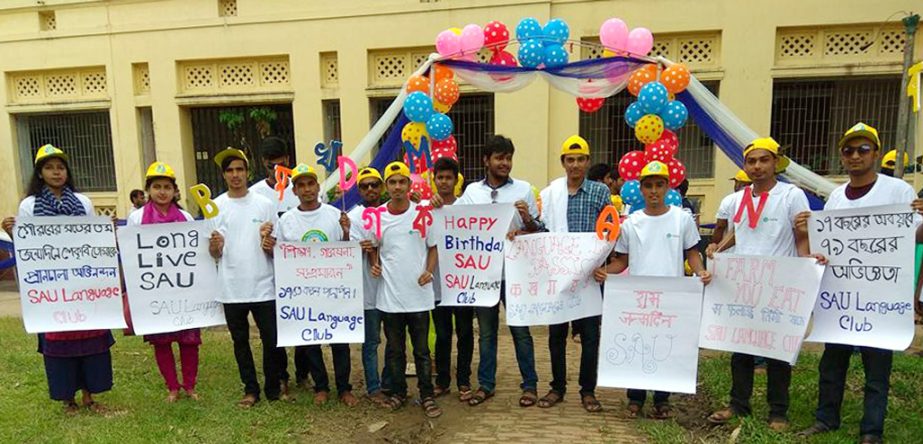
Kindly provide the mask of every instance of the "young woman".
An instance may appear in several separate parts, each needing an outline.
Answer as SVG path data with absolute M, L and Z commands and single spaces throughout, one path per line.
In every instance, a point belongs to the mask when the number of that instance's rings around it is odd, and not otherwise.
M 78 413 L 79 408 L 75 400 L 76 391 L 82 390 L 82 405 L 95 412 L 104 412 L 103 407 L 94 400 L 93 395 L 110 390 L 113 382 L 110 348 L 115 342 L 110 330 L 91 330 L 38 334 L 38 352 L 43 355 L 46 375 L 51 399 L 63 402 L 65 412 L 70 415 Z M 45 145 L 36 154 L 35 163 L 26 198 L 20 204 L 18 217 L 39 216 L 83 216 L 96 214 L 89 198 L 76 192 L 66 153 L 51 145 Z M 3 220 L 2 228 L 10 234 L 16 218 L 8 217 Z
M 200 329 L 195 328 L 175 332 L 145 335 L 144 340 L 153 345 L 156 362 L 167 386 L 168 391 L 167 402 L 175 402 L 178 398 L 181 386 L 177 377 L 176 366 L 172 346 L 174 342 L 178 343 L 183 378 L 182 387 L 190 399 L 199 400 L 195 389 L 198 367 L 198 355 L 201 342 Z M 149 196 L 148 202 L 138 210 L 131 213 L 126 221 L 128 226 L 191 221 L 193 217 L 178 206 L 179 194 L 173 169 L 163 162 L 155 162 L 147 169 L 145 189 Z

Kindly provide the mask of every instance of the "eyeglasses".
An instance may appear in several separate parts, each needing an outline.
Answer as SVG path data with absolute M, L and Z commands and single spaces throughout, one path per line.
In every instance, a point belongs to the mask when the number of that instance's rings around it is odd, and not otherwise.
M 863 144 L 858 146 L 854 146 L 846 145 L 841 148 L 841 153 L 845 156 L 852 156 L 857 150 L 860 155 L 865 155 L 869 153 L 873 150 L 872 146 L 869 144 Z
M 497 203 L 498 191 L 499 190 L 494 189 L 493 191 L 492 189 L 490 196 L 493 204 Z
M 381 184 L 377 182 L 373 182 L 373 183 L 358 184 L 358 188 L 361 190 L 371 189 L 375 188 L 379 188 Z

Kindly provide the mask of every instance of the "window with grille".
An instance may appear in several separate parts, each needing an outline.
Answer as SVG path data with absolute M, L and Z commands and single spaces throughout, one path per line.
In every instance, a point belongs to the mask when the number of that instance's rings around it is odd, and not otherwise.
M 857 122 L 864 122 L 878 129 L 883 150 L 888 151 L 895 140 L 898 104 L 900 95 L 900 76 L 884 77 L 856 77 L 820 80 L 816 79 L 788 79 L 775 81 L 773 87 L 771 134 L 781 145 L 789 147 L 788 154 L 795 161 L 821 175 L 832 175 L 843 174 L 836 145 L 843 133 Z
M 20 155 L 23 172 L 22 176 L 26 186 L 31 177 L 33 161 L 37 149 L 46 144 L 51 144 L 63 150 L 69 156 L 69 164 L 75 186 L 79 191 L 94 192 L 117 191 L 109 111 L 95 111 L 93 112 L 75 112 L 48 114 L 22 115 L 17 116 Z
M 324 142 L 327 143 L 332 140 L 342 141 L 341 124 L 340 103 L 339 99 L 333 99 L 331 100 L 323 100 L 322 103 L 324 119 Z
M 592 163 L 606 163 L 614 166 L 625 153 L 634 150 L 643 150 L 644 146 L 634 136 L 633 130 L 625 123 L 624 113 L 629 104 L 635 100 L 626 89 L 616 95 L 606 99 L 604 106 L 593 114 L 580 111 L 579 125 L 580 133 L 590 143 Z M 693 179 L 714 177 L 714 146 L 711 140 L 695 123 L 690 116 L 685 126 L 677 132 L 680 144 L 676 157 L 686 166 L 688 178 Z M 717 96 L 719 82 L 715 81 L 706 81 L 702 84 Z

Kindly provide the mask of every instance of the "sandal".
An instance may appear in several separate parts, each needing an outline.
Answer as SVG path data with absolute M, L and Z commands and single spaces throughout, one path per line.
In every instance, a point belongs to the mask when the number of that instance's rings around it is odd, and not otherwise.
M 247 409 L 253 407 L 259 399 L 255 395 L 251 394 L 247 394 L 237 403 L 238 407 Z
M 628 405 L 628 410 L 627 414 L 630 419 L 635 419 L 639 417 L 641 413 L 642 407 L 641 405 L 632 403 Z
M 350 391 L 345 391 L 339 395 L 339 401 L 348 406 L 349 407 L 353 407 L 359 403 L 359 399 Z
M 523 391 L 522 395 L 519 400 L 519 406 L 525 408 L 530 407 L 535 405 L 538 399 L 537 392 L 533 389 L 527 389 Z
M 431 397 L 427 397 L 422 399 L 422 403 L 421 404 L 424 410 L 425 415 L 429 418 L 436 418 L 442 415 L 442 411 L 440 407 L 436 404 L 435 398 Z
M 652 416 L 655 419 L 660 420 L 664 420 L 671 419 L 673 415 L 672 416 L 672 411 L 671 406 L 667 404 L 661 405 L 655 405 Z
M 73 401 L 65 402 L 63 410 L 67 416 L 76 416 L 79 412 L 79 407 L 77 403 Z
M 468 402 L 473 396 L 473 392 L 469 386 L 458 386 L 459 394 L 459 402 Z
M 718 425 L 727 423 L 732 419 L 736 417 L 736 413 L 730 408 L 727 408 L 720 410 L 713 413 L 707 417 L 707 422 Z
M 584 408 L 587 412 L 593 413 L 598 412 L 602 410 L 602 406 L 595 396 L 596 395 L 591 394 L 587 394 L 582 396 L 582 404 Z
M 403 397 L 397 395 L 393 395 L 382 402 L 381 405 L 386 408 L 394 412 L 404 406 L 405 400 Z
M 549 408 L 563 401 L 563 395 L 555 390 L 550 390 L 545 396 L 538 400 L 538 408 Z
M 437 398 L 448 394 L 451 392 L 450 388 L 437 385 L 434 388 L 434 397 Z
M 84 408 L 85 407 L 93 413 L 102 414 L 108 413 L 109 410 L 104 406 L 95 401 L 91 401 L 88 403 L 84 404 Z
M 374 403 L 381 406 L 385 406 L 385 404 L 389 398 L 385 393 L 380 390 L 366 396 Z
M 486 401 L 494 396 L 494 392 L 487 392 L 480 387 L 471 397 L 468 401 L 469 406 L 476 406 Z

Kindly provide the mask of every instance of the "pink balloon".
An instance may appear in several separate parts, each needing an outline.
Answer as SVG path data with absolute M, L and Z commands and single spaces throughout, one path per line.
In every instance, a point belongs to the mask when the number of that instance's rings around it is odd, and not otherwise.
M 653 46 L 653 36 L 650 30 L 646 28 L 640 27 L 632 29 L 628 36 L 626 50 L 630 53 L 634 55 L 646 56 L 651 50 Z
M 462 30 L 461 36 L 460 38 L 462 51 L 466 54 L 475 54 L 484 46 L 484 31 L 479 25 L 473 24 L 468 24 Z
M 625 50 L 629 35 L 629 31 L 625 22 L 617 18 L 612 18 L 605 21 L 600 28 L 600 40 L 603 45 L 611 49 Z
M 436 48 L 438 53 L 442 56 L 449 56 L 457 54 L 461 52 L 461 40 L 459 36 L 455 34 L 450 30 L 444 30 L 437 35 L 436 42 Z

